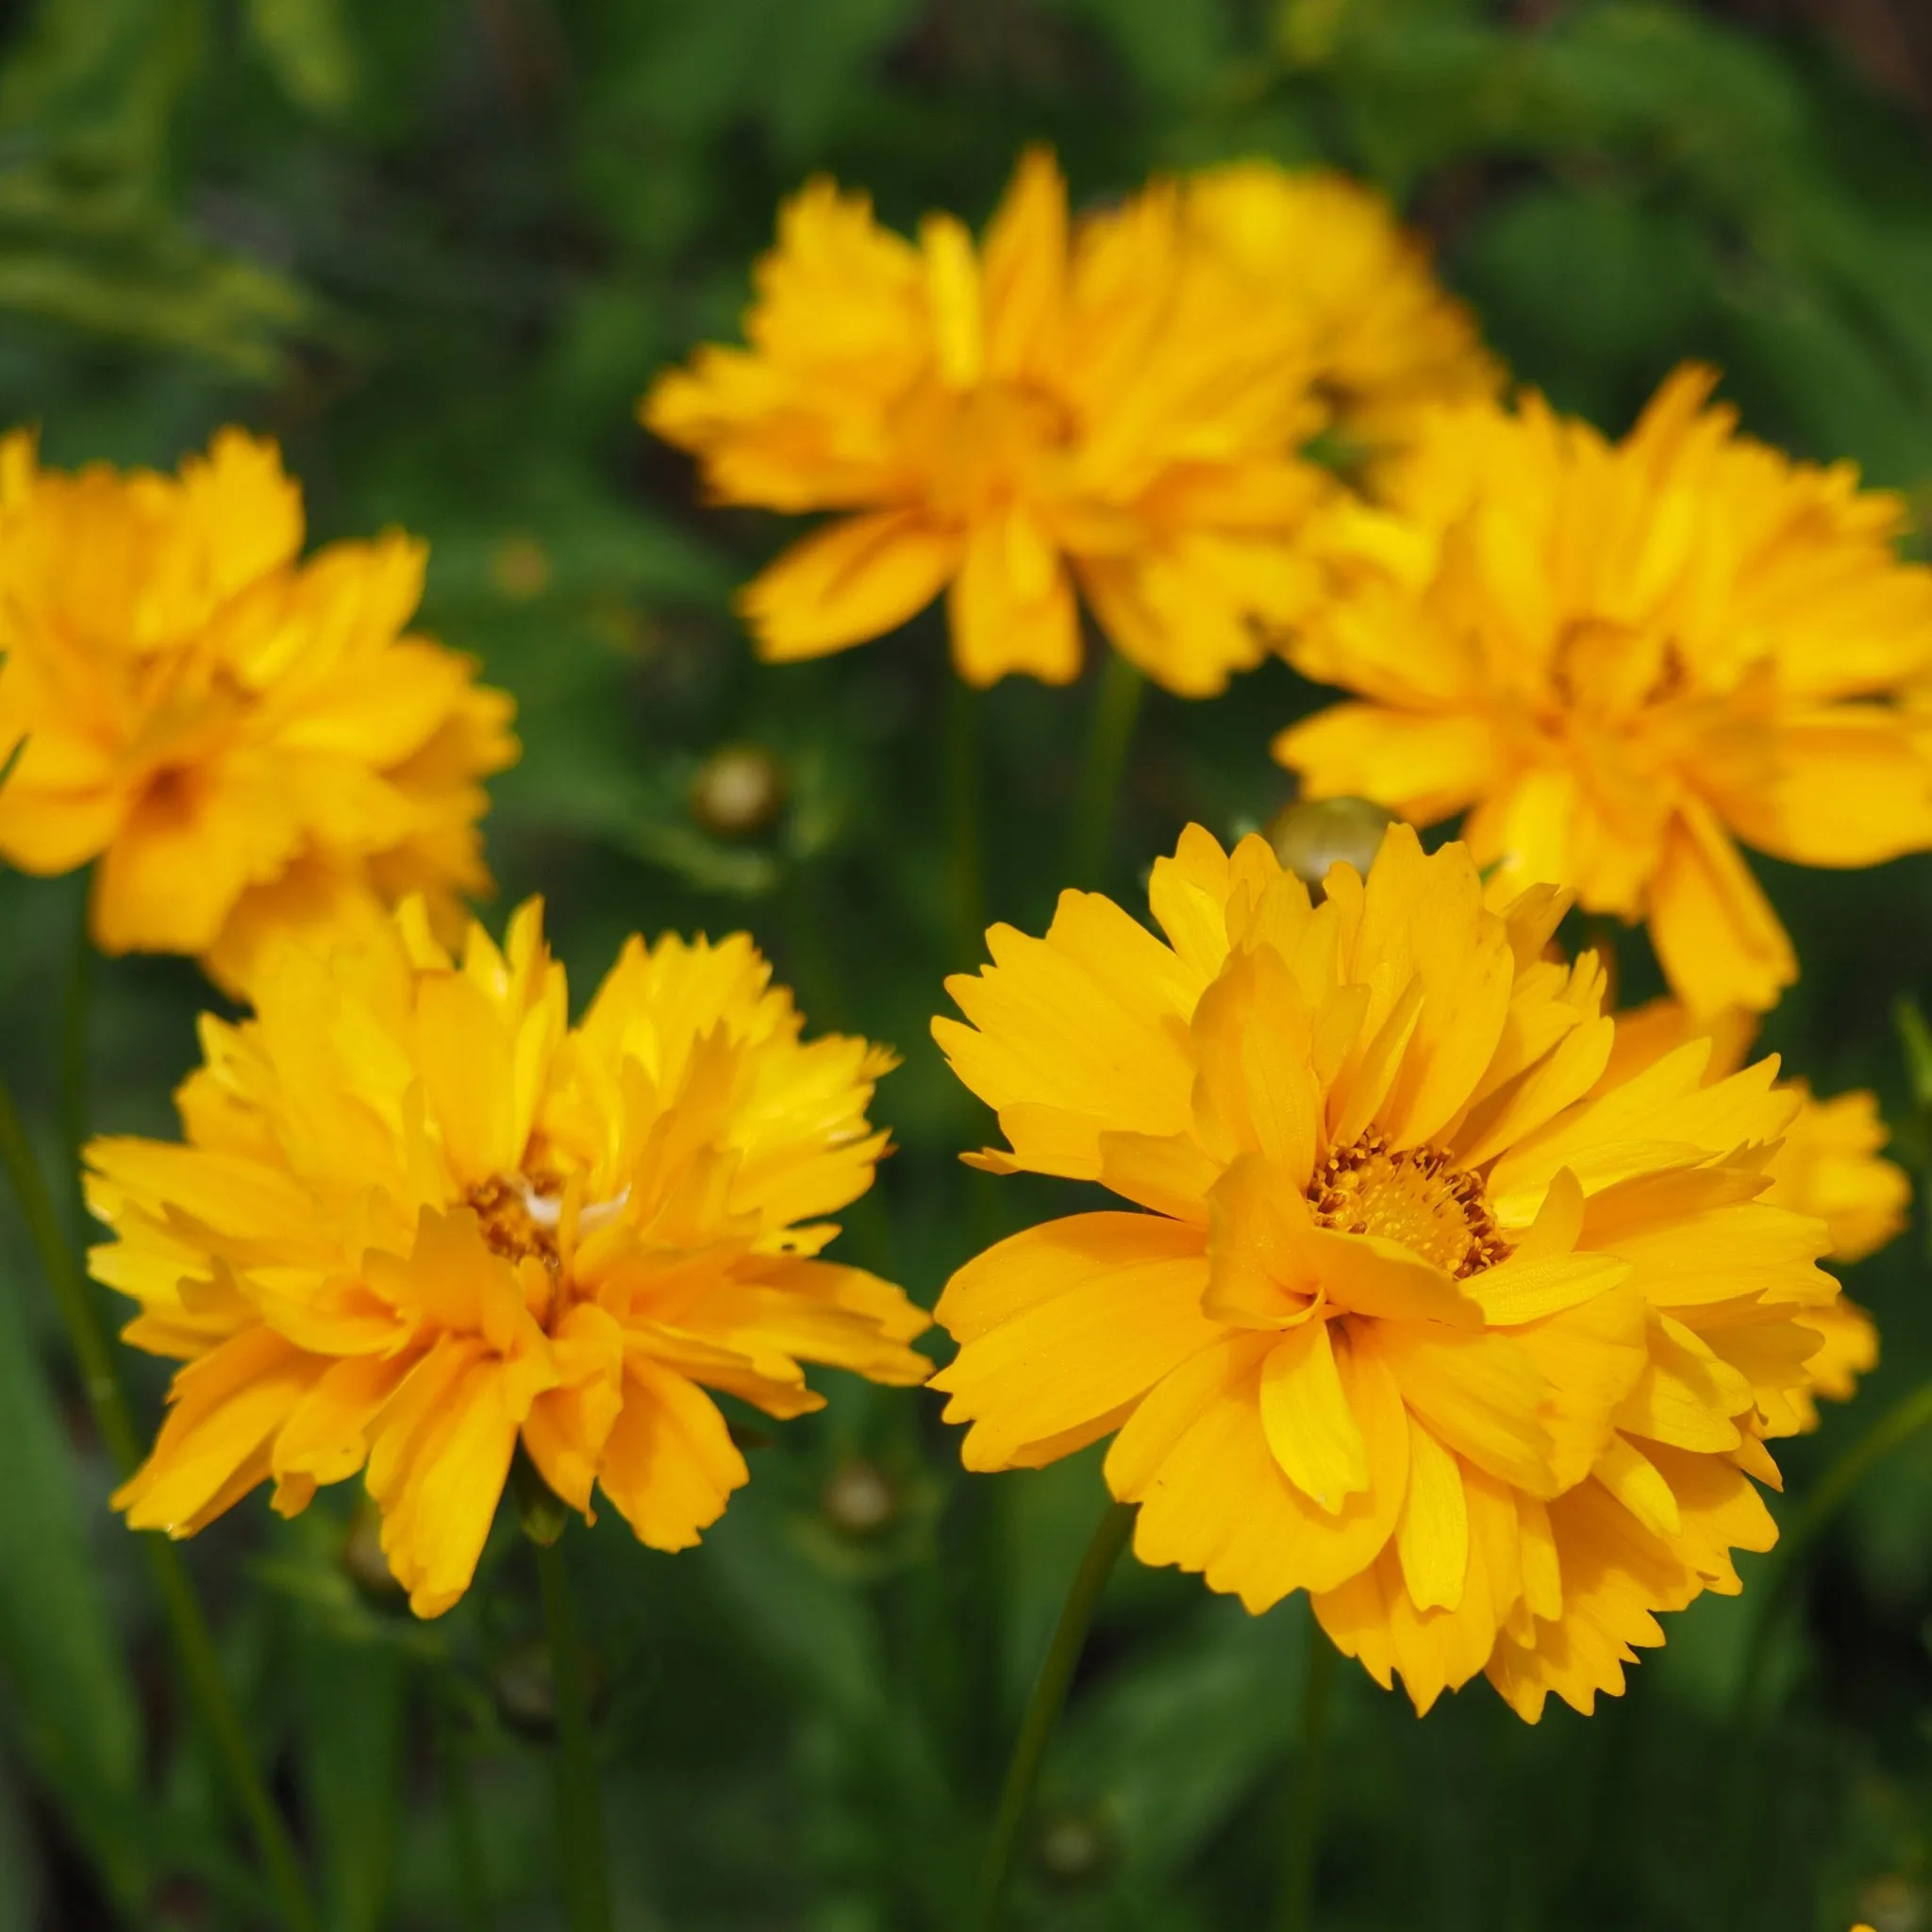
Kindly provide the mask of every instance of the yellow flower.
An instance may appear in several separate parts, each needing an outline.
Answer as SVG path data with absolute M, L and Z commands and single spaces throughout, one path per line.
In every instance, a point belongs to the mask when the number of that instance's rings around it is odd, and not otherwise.
M 227 429 L 175 477 L 94 466 L 73 475 L 40 469 L 30 436 L 0 439 L 0 762 L 18 758 L 0 792 L 0 856 L 28 872 L 56 874 L 96 860 L 90 921 L 102 948 L 198 954 L 218 981 L 239 987 L 267 938 L 287 927 L 373 926 L 404 893 L 424 893 L 441 930 L 460 932 L 459 895 L 488 889 L 476 824 L 487 805 L 479 779 L 515 759 L 508 697 L 475 684 L 474 663 L 404 629 L 421 598 L 425 551 L 403 534 L 333 545 L 302 562 L 303 507 L 274 445 Z
M 1270 304 L 1296 358 L 1307 363 L 1330 416 L 1326 426 L 1373 453 L 1404 445 L 1428 405 L 1490 397 L 1501 387 L 1502 371 L 1485 350 L 1471 313 L 1436 282 L 1424 246 L 1395 222 L 1381 196 L 1342 175 L 1320 171 L 1291 174 L 1267 162 L 1243 162 L 1198 174 L 1185 187 L 1190 232 L 1222 252 L 1247 281 L 1256 301 Z
M 798 1363 L 831 1362 L 897 1385 L 923 1381 L 928 1363 L 906 1345 L 929 1324 L 895 1287 L 816 1256 L 838 1229 L 822 1220 L 865 1192 L 887 1142 L 864 1113 L 890 1054 L 853 1038 L 800 1042 L 801 1017 L 749 941 L 628 942 L 578 1025 L 569 1025 L 564 972 L 548 958 L 536 901 L 516 913 L 503 952 L 473 925 L 458 966 L 440 948 L 414 899 L 389 924 L 325 955 L 289 942 L 261 967 L 248 1021 L 203 1020 L 204 1063 L 178 1093 L 186 1144 L 111 1137 L 92 1143 L 89 1204 L 118 1238 L 92 1255 L 95 1277 L 141 1303 L 128 1341 L 182 1362 L 153 1454 L 115 1499 L 133 1525 L 189 1536 L 265 1480 L 285 1515 L 361 1468 L 383 1518 L 382 1547 L 419 1615 L 439 1615 L 468 1588 L 519 1441 L 556 1494 L 588 1516 L 596 1485 L 647 1545 L 670 1551 L 694 1542 L 747 1473 L 708 1388 L 785 1417 L 821 1407 Z
M 1859 867 L 1932 844 L 1932 758 L 1909 710 L 1894 702 L 1932 663 L 1932 571 L 1898 560 L 1901 500 L 1859 489 L 1851 466 L 1808 467 L 1738 435 L 1730 409 L 1706 407 L 1711 373 L 1687 367 L 1667 382 L 1627 440 L 1616 445 L 1527 396 L 1514 413 L 1483 404 L 1435 410 L 1408 455 L 1385 466 L 1386 511 L 1342 504 L 1326 525 L 1339 591 L 1287 648 L 1300 670 L 1362 695 L 1282 733 L 1274 751 L 1314 795 L 1361 793 L 1424 824 L 1468 809 L 1464 836 L 1479 864 L 1507 860 L 1524 876 L 1572 883 L 1587 909 L 1644 920 L 1672 987 L 1700 1014 L 1771 1005 L 1797 973 L 1789 940 L 1733 841 L 1802 864 Z
M 883 635 L 945 592 L 956 666 L 974 685 L 1015 672 L 1064 683 L 1080 670 L 1080 598 L 1117 649 L 1169 690 L 1208 695 L 1265 655 L 1262 626 L 1291 623 L 1320 586 L 1298 535 L 1330 483 L 1299 451 L 1340 409 L 1370 434 L 1385 431 L 1414 396 L 1440 386 L 1460 394 L 1483 363 L 1379 204 L 1324 176 L 1301 183 L 1263 165 L 1153 186 L 1117 207 L 1070 223 L 1065 187 L 1050 156 L 1027 154 L 980 247 L 953 216 L 928 216 L 915 244 L 875 225 L 868 199 L 816 180 L 781 211 L 778 248 L 758 264 L 743 350 L 711 345 L 659 379 L 641 408 L 647 427 L 700 457 L 708 488 L 724 502 L 841 514 L 747 586 L 741 605 L 767 658 L 810 658 Z
M 1387 1685 L 1398 1672 L 1420 1707 L 1483 1670 L 1532 1719 L 1550 1690 L 1587 1708 L 1639 1643 L 1659 1641 L 1651 1612 L 1737 1583 L 1728 1550 L 1767 1547 L 1775 1531 L 1745 1472 L 1775 1476 L 1761 1437 L 1781 1427 L 1817 1337 L 1795 1319 L 1833 1301 L 1817 1224 L 1757 1200 L 1766 1156 L 1796 1108 L 1767 1063 L 1707 1084 L 1708 1041 L 1685 1044 L 1635 1076 L 1596 1091 L 1614 1044 L 1595 955 L 1566 967 L 1541 957 L 1566 898 L 1541 886 L 1493 910 L 1462 847 L 1424 858 L 1412 829 L 1393 826 L 1368 875 L 1335 866 L 1319 907 L 1257 837 L 1228 854 L 1196 826 L 1153 870 L 1149 895 L 1163 942 L 1102 896 L 1067 892 L 1044 941 L 994 927 L 990 970 L 948 982 L 970 1024 L 937 1020 L 934 1032 L 965 1084 L 995 1108 L 1009 1147 L 971 1157 L 982 1167 L 1098 1181 L 1141 1211 L 1093 1212 L 1035 1227 L 987 1251 L 954 1276 L 935 1312 L 962 1346 L 939 1377 L 972 1469 L 1039 1465 L 1109 1434 L 1107 1482 L 1138 1510 L 1135 1547 L 1142 1560 L 1192 1569 L 1257 1611 L 1303 1588 L 1333 1640 Z
M 1779 1084 L 1799 1100 L 1798 1111 L 1765 1168 L 1770 1184 L 1761 1197 L 1824 1224 L 1832 1259 L 1849 1264 L 1874 1253 L 1904 1229 L 1912 1194 L 1906 1172 L 1878 1153 L 1890 1137 L 1873 1092 L 1857 1089 L 1820 1102 L 1802 1079 Z M 1877 1365 L 1878 1333 L 1868 1311 L 1842 1295 L 1828 1305 L 1804 1311 L 1802 1324 L 1821 1335 L 1824 1343 L 1805 1363 L 1810 1391 L 1791 1396 L 1807 1430 L 1817 1426 L 1813 1394 L 1844 1401 L 1855 1392 L 1857 1376 Z M 1617 1041 L 1607 1078 L 1629 1076 L 1697 1035 L 1700 1030 L 1679 1003 L 1663 998 L 1618 1017 Z M 1712 1029 L 1713 1052 L 1707 1078 L 1722 1078 L 1742 1065 L 1757 1029 L 1757 1016 L 1734 1009 Z

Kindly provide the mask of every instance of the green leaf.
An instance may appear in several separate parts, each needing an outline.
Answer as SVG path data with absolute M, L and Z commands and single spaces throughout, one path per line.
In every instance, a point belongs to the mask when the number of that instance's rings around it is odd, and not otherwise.
M 298 1733 L 308 1815 L 313 1820 L 326 1932 L 374 1932 L 384 1924 L 391 1893 L 403 1798 L 402 1772 L 408 1663 L 400 1649 L 338 1643 L 312 1624 L 301 1633 L 296 1646 L 301 1701 Z
M 1153 1655 L 1143 1655 L 1072 1711 L 1055 1785 L 1105 1816 L 1117 1833 L 1125 1864 L 1150 1878 L 1173 1876 L 1192 1858 L 1221 1823 L 1288 1750 L 1299 1720 L 1300 1685 L 1307 1647 L 1305 1603 L 1256 1619 L 1232 1599 L 1211 1598 L 1201 1604 L 1184 1634 Z
M 141 1727 L 136 1689 L 112 1626 L 96 1559 L 88 1545 L 88 1519 L 103 1531 L 113 1529 L 98 1477 L 84 1487 L 40 1360 L 29 1341 L 17 1300 L 18 1275 L 0 1272 L 0 1662 L 22 1751 L 60 1804 L 75 1839 L 96 1859 L 111 1892 L 125 1902 L 140 1896 L 146 1885 L 146 1855 L 127 1826 L 137 1811 L 141 1786 Z
M 36 1932 L 42 1925 L 42 1872 L 30 1821 L 9 1762 L 0 1753 L 0 1932 Z
M 255 42 L 290 96 L 305 108 L 324 118 L 338 115 L 350 106 L 357 92 L 357 61 L 340 0 L 248 0 L 248 24 Z

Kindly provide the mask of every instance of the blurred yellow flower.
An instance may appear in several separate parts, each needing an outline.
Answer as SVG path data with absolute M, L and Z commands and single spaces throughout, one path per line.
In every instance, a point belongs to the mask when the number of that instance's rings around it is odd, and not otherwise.
M 1324 410 L 1324 426 L 1372 455 L 1400 447 L 1414 434 L 1420 413 L 1432 404 L 1489 398 L 1502 387 L 1503 371 L 1484 348 L 1471 312 L 1441 289 L 1421 242 L 1396 223 L 1381 195 L 1343 175 L 1322 171 L 1291 172 L 1259 161 L 1232 164 L 1190 177 L 1184 189 L 1190 233 L 1216 249 L 1246 282 L 1254 302 L 1268 306 L 1292 357 L 1308 369 Z
M 440 948 L 414 899 L 390 923 L 326 955 L 286 942 L 261 967 L 248 1021 L 203 1020 L 205 1061 L 177 1095 L 187 1144 L 109 1137 L 90 1146 L 89 1205 L 117 1238 L 91 1256 L 96 1278 L 142 1304 L 126 1339 L 182 1362 L 153 1454 L 115 1499 L 133 1525 L 189 1536 L 265 1480 L 284 1515 L 360 1469 L 382 1515 L 382 1548 L 419 1616 L 441 1614 L 468 1588 L 519 1442 L 555 1493 L 588 1516 L 597 1486 L 646 1544 L 668 1551 L 692 1544 L 747 1474 L 708 1388 L 785 1417 L 821 1407 L 798 1363 L 837 1363 L 891 1384 L 920 1383 L 929 1364 L 908 1345 L 929 1323 L 892 1285 L 816 1256 L 838 1229 L 823 1220 L 866 1191 L 887 1142 L 864 1113 L 891 1054 L 853 1038 L 800 1042 L 801 1018 L 749 940 L 629 941 L 577 1026 L 569 1025 L 564 973 L 546 953 L 536 901 L 516 913 L 503 952 L 472 925 L 459 965 Z
M 1542 958 L 1566 897 L 1539 886 L 1494 910 L 1461 846 L 1425 858 L 1411 828 L 1394 826 L 1365 881 L 1339 864 L 1318 907 L 1258 837 L 1227 853 L 1196 826 L 1153 870 L 1149 897 L 1165 943 L 1104 897 L 1068 892 L 1044 941 L 994 927 L 991 969 L 948 983 L 969 1024 L 937 1020 L 934 1032 L 964 1083 L 995 1108 L 1010 1147 L 968 1157 L 986 1169 L 1096 1180 L 1144 1212 L 1095 1212 L 1034 1227 L 991 1248 L 955 1274 L 935 1312 L 962 1346 L 939 1376 L 972 1469 L 1040 1465 L 1111 1433 L 1107 1482 L 1139 1509 L 1134 1546 L 1142 1560 L 1192 1569 L 1257 1611 L 1303 1588 L 1330 1636 L 1386 1685 L 1399 1673 L 1419 1708 L 1484 1670 L 1531 1720 L 1551 1690 L 1587 1710 L 1640 1643 L 1660 1641 L 1651 1612 L 1737 1583 L 1728 1551 L 1768 1547 L 1775 1530 L 1746 1473 L 1775 1477 L 1761 1437 L 1779 1428 L 1818 1338 L 1796 1319 L 1834 1301 L 1817 1223 L 1758 1201 L 1762 1162 L 1798 1104 L 1773 1090 L 1771 1062 L 1707 1084 L 1708 1041 L 1694 1041 L 1598 1091 L 1615 1038 L 1594 954 L 1570 967 Z
M 1425 391 L 1459 394 L 1489 380 L 1480 351 L 1379 202 L 1323 176 L 1301 182 L 1263 164 L 1150 188 L 1070 225 L 1065 186 L 1050 156 L 1028 153 L 979 248 L 953 216 L 928 216 L 915 244 L 877 225 L 867 198 L 815 180 L 781 210 L 778 247 L 758 264 L 743 350 L 711 345 L 658 380 L 640 408 L 649 429 L 699 456 L 708 486 L 723 502 L 841 514 L 747 586 L 741 605 L 768 659 L 820 656 L 890 632 L 944 591 L 958 672 L 978 686 L 1016 672 L 1065 683 L 1081 668 L 1081 597 L 1117 650 L 1171 691 L 1209 695 L 1265 655 L 1264 629 L 1294 621 L 1319 583 L 1297 540 L 1310 511 L 1334 487 L 1299 451 L 1337 416 L 1379 436 Z
M 1932 754 L 1912 712 L 1894 702 L 1932 666 L 1932 571 L 1898 559 L 1901 499 L 1859 489 L 1853 468 L 1801 465 L 1736 433 L 1734 411 L 1707 405 L 1712 374 L 1689 367 L 1672 376 L 1621 445 L 1526 397 L 1513 413 L 1489 404 L 1437 409 L 1410 451 L 1379 473 L 1388 508 L 1343 502 L 1324 523 L 1338 590 L 1288 647 L 1298 669 L 1362 695 L 1283 732 L 1274 748 L 1312 795 L 1364 794 L 1424 824 L 1468 809 L 1464 835 L 1477 861 L 1574 885 L 1586 908 L 1647 922 L 1671 985 L 1699 1014 L 1770 1007 L 1798 971 L 1788 938 L 1733 841 L 1800 864 L 1860 867 L 1932 844 Z
M 1912 1186 L 1904 1169 L 1880 1156 L 1890 1135 L 1871 1091 L 1857 1089 L 1820 1102 L 1802 1079 L 1780 1083 L 1780 1090 L 1797 1095 L 1800 1108 L 1764 1168 L 1770 1182 L 1761 1198 L 1825 1224 L 1831 1259 L 1850 1264 L 1878 1250 L 1905 1228 Z M 1843 1401 L 1855 1392 L 1857 1376 L 1877 1365 L 1878 1337 L 1870 1314 L 1844 1295 L 1830 1304 L 1803 1312 L 1802 1324 L 1820 1333 L 1824 1344 L 1804 1362 L 1810 1391 L 1791 1393 L 1806 1430 L 1817 1425 L 1812 1394 Z M 1629 1077 L 1704 1031 L 1676 1001 L 1662 999 L 1618 1016 L 1617 1042 L 1606 1079 Z M 1723 1078 L 1743 1064 L 1757 1031 L 1757 1016 L 1734 1009 L 1710 1028 L 1713 1050 L 1707 1079 Z
M 374 924 L 406 892 L 425 893 L 441 929 L 460 931 L 459 895 L 488 889 L 476 823 L 488 805 L 479 781 L 515 759 L 509 698 L 475 684 L 472 661 L 404 630 L 422 595 L 425 547 L 401 534 L 333 545 L 300 562 L 304 509 L 274 445 L 227 429 L 175 477 L 93 466 L 73 475 L 40 469 L 31 437 L 19 431 L 0 441 L 0 759 L 18 758 L 0 791 L 0 857 L 29 872 L 56 874 L 96 860 L 90 922 L 101 948 L 197 954 L 219 981 L 235 988 L 266 939 L 284 928 Z

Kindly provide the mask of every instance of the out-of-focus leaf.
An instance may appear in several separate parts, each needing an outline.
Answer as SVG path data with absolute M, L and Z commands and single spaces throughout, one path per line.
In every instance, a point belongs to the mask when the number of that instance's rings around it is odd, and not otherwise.
M 111 1890 L 125 1902 L 141 1895 L 147 1878 L 146 1852 L 127 1827 L 139 1807 L 141 1729 L 136 1690 L 116 1639 L 82 1527 L 83 1509 L 106 1510 L 105 1495 L 84 1498 L 51 1391 L 19 1314 L 17 1274 L 0 1271 L 0 1663 L 23 1753 L 59 1800 L 74 1837 L 98 1860 Z
M 1307 1612 L 1304 1600 L 1264 1618 L 1251 1617 L 1236 1601 L 1212 1597 L 1201 1605 L 1185 1636 L 1152 1656 L 1139 1656 L 1073 1712 L 1054 1775 L 1057 1788 L 1097 1809 L 1117 1836 L 1123 1863 L 1149 1879 L 1172 1877 L 1191 1859 L 1256 1782 L 1282 1760 L 1298 1724 Z
M 4 1753 L 0 1753 L 0 1932 L 36 1932 L 42 1924 L 42 1867 L 13 1768 Z
M 28 40 L 0 70 L 0 306 L 77 328 L 197 353 L 252 376 L 270 376 L 280 365 L 282 341 L 308 317 L 308 305 L 293 284 L 266 266 L 213 244 L 192 230 L 167 193 L 170 124 L 196 61 L 202 17 L 196 0 L 42 0 Z
M 323 1907 L 328 1932 L 375 1932 L 385 1920 L 391 1887 L 402 1798 L 407 1664 L 398 1650 L 342 1646 L 311 1628 L 298 1644 L 301 1700 L 299 1737 L 308 1812 L 314 1822 L 318 1868 L 323 1875 Z
M 1083 18 L 1117 50 L 1135 75 L 1158 94 L 1183 97 L 1208 88 L 1230 54 L 1229 10 L 1217 0 L 1053 0 L 1057 9 Z
M 312 112 L 325 116 L 337 115 L 351 104 L 357 90 L 357 62 L 347 21 L 339 0 L 248 0 L 248 23 L 256 43 L 292 99 Z
M 884 1706 L 883 1661 L 858 1590 L 834 1580 L 794 1545 L 781 1514 L 764 1502 L 755 1489 L 738 1495 L 724 1520 L 708 1532 L 695 1560 L 708 1570 L 717 1591 L 757 1654 L 808 1699 L 852 1716 L 875 1715 Z

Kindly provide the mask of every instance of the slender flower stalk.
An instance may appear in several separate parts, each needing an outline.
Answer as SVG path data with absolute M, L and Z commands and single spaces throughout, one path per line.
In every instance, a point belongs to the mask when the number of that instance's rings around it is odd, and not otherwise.
M 591 1720 L 587 1666 L 560 1536 L 547 1542 L 532 1539 L 554 1680 L 557 1720 L 555 1779 L 557 1846 L 560 1884 L 570 1932 L 609 1932 L 611 1919 L 606 1842 Z
M 1111 1502 L 1100 1521 L 1063 1603 L 1048 1651 L 1034 1685 L 1008 1768 L 981 1874 L 974 1932 L 997 1932 L 1017 1845 L 1032 1802 L 1046 1750 L 1054 1735 L 1098 1604 L 1131 1531 L 1134 1512 L 1121 1504 Z
M 1307 1648 L 1304 1680 L 1300 1736 L 1288 1824 L 1283 1889 L 1278 1921 L 1279 1932 L 1310 1932 L 1315 1874 L 1325 1792 L 1329 1719 L 1338 1655 L 1316 1618 L 1308 1617 Z
M 1754 1721 L 1774 1641 L 1808 1552 L 1864 1478 L 1884 1459 L 1932 1426 L 1932 1382 L 1917 1387 L 1881 1415 L 1834 1460 L 1782 1527 L 1779 1544 L 1768 1560 L 1763 1598 L 1739 1680 L 1736 1707 L 1739 1724 L 1748 1727 Z
M 944 767 L 951 950 L 955 960 L 965 963 L 976 956 L 986 922 L 986 894 L 984 871 L 981 704 L 977 691 L 959 678 L 947 677 Z
M 1731 1786 L 1730 1839 L 1731 1882 L 1729 1923 L 1742 1931 L 1752 1922 L 1753 1857 L 1765 1769 L 1761 1734 L 1772 1713 L 1762 1690 L 1775 1641 L 1809 1551 L 1857 1487 L 1879 1463 L 1932 1426 L 1932 1381 L 1912 1390 L 1880 1416 L 1833 1461 L 1783 1527 L 1779 1544 L 1769 1560 L 1760 1610 L 1751 1633 L 1733 1704 L 1733 1739 L 1737 1772 Z
M 1104 885 L 1130 750 L 1146 681 L 1141 673 L 1124 658 L 1110 654 L 1102 663 L 1076 798 L 1067 878 L 1079 888 L 1097 889 Z
M 91 1068 L 90 1042 L 94 967 L 94 953 L 90 931 L 88 899 L 84 891 L 80 897 L 72 958 L 61 1008 L 58 1119 L 62 1159 L 70 1186 L 66 1210 L 72 1214 L 77 1240 L 85 1243 L 89 1224 L 80 1181 L 82 1152 L 88 1134 Z
M 294 1847 L 259 1773 L 243 1725 L 222 1673 L 211 1627 L 179 1555 L 161 1536 L 142 1538 L 192 1705 L 215 1751 L 236 1804 L 244 1817 L 287 1932 L 314 1932 L 316 1922 Z M 10 1092 L 0 1080 L 0 1161 L 7 1169 L 33 1245 L 67 1327 L 97 1427 L 116 1468 L 125 1476 L 141 1460 L 140 1442 L 109 1341 L 61 1225 L 59 1209 L 44 1179 Z

